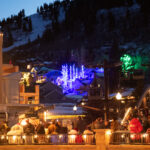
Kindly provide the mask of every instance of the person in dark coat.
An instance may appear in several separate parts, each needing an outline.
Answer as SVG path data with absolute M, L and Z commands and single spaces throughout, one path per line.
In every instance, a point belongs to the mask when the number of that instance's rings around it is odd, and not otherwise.
M 36 129 L 36 133 L 39 134 L 45 134 L 44 123 L 43 125 L 42 121 L 40 121 Z
M 82 133 L 85 129 L 85 122 L 79 115 L 77 122 L 77 130 L 80 132 L 78 133 Z
M 24 127 L 24 133 L 28 135 L 30 134 L 34 134 L 35 132 L 34 124 L 33 126 L 29 121 L 30 120 L 26 120 L 26 124 L 27 123 Z
M 120 125 L 116 117 L 114 117 L 113 121 L 111 123 L 111 128 L 113 132 L 120 129 Z

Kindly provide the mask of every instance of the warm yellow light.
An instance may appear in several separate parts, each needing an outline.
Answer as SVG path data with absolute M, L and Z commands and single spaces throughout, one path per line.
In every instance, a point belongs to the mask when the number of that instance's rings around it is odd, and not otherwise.
M 144 133 L 146 134 L 143 134 L 143 137 L 146 138 L 148 134 Z
M 50 138 L 50 135 L 47 135 L 47 138 Z
M 6 137 L 3 135 L 2 134 L 1 139 L 4 139 Z
M 31 65 L 27 65 L 27 69 L 31 69 Z
M 4 33 L 0 32 L 0 36 L 3 36 L 3 34 Z
M 126 136 L 123 134 L 122 133 L 121 138 L 124 138 Z
M 24 135 L 23 138 L 24 139 L 27 137 Z
M 111 131 L 109 129 L 107 132 L 106 130 L 106 135 L 111 135 Z
M 22 120 L 21 123 L 22 126 L 25 126 L 27 124 L 26 120 Z
M 13 140 L 17 139 L 16 138 L 16 136 L 13 136 Z
M 87 135 L 83 135 L 83 138 L 86 139 L 87 137 Z
M 62 138 L 62 135 L 59 135 L 59 138 Z
M 73 109 L 73 111 L 77 111 L 77 106 L 74 106 Z
M 44 115 L 44 119 L 46 122 L 47 118 L 47 112 L 45 110 Z
M 118 100 L 122 99 L 122 95 L 118 92 L 116 95 L 116 99 Z
M 34 138 L 37 138 L 39 136 L 35 135 L 34 134 Z
M 85 104 L 85 102 L 82 102 L 81 105 L 84 106 Z
M 71 135 L 71 139 L 75 139 L 76 135 Z
M 134 135 L 132 134 L 130 136 L 132 140 L 134 137 Z

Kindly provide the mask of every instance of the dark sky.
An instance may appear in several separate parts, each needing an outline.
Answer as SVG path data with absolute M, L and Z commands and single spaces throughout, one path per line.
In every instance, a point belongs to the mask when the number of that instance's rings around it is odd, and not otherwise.
M 55 1 L 53 0 L 0 0 L 1 4 L 0 2 L 0 20 L 4 18 L 10 17 L 12 15 L 17 15 L 20 10 L 25 9 L 25 15 L 28 16 L 28 15 L 36 13 L 37 7 L 42 5 L 44 3 L 50 4 L 48 3 Z

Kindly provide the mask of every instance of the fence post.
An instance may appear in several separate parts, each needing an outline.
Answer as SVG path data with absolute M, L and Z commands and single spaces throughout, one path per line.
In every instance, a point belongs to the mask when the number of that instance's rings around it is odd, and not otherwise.
M 94 130 L 96 134 L 96 150 L 108 150 L 109 142 L 110 142 L 111 130 L 109 129 L 94 129 Z

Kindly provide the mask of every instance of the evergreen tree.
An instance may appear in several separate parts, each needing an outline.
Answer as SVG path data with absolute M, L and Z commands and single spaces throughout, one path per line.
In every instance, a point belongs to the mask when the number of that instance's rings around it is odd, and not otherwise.
M 49 18 L 52 19 L 53 13 L 53 4 L 49 4 L 48 8 L 49 6 L 48 10 L 49 8 Z
M 115 19 L 112 13 L 110 11 L 108 14 L 108 25 L 109 31 L 112 31 L 115 27 Z
M 23 23 L 23 31 L 27 32 L 25 31 L 27 31 L 26 23 Z
M 42 6 L 40 6 L 40 14 L 44 14 L 43 13 L 44 10 Z
M 24 19 L 25 15 L 25 11 L 26 10 L 22 9 L 22 16 Z
M 128 7 L 131 7 L 133 4 L 133 0 L 126 0 L 126 3 Z
M 48 4 L 44 3 L 44 10 L 47 11 L 48 11 Z
M 39 42 L 40 38 L 39 33 L 37 36 L 37 39 Z
M 53 32 L 52 33 L 51 29 L 46 29 L 43 34 L 42 38 L 44 41 L 48 41 L 48 42 L 53 40 L 54 39 Z
M 28 46 L 30 46 L 31 42 L 30 37 L 28 39 Z
M 111 69 L 110 67 L 109 75 L 110 79 L 109 82 L 109 86 L 110 84 L 109 88 L 111 92 L 116 92 L 114 91 L 118 90 L 119 82 L 119 77 L 120 67 L 112 67 Z M 109 60 L 110 64 L 112 63 L 116 63 L 120 62 L 121 53 L 120 53 L 118 41 L 116 38 L 113 40 L 112 48 L 110 49 L 109 56 Z
M 39 15 L 40 12 L 39 7 L 37 7 L 37 12 Z
M 11 46 L 13 43 L 13 39 L 12 34 L 9 27 L 7 28 L 8 36 L 8 46 Z
M 33 31 L 32 30 L 32 21 L 30 17 L 28 21 L 29 25 L 29 32 Z

